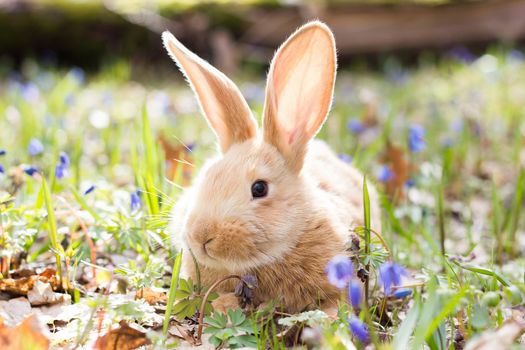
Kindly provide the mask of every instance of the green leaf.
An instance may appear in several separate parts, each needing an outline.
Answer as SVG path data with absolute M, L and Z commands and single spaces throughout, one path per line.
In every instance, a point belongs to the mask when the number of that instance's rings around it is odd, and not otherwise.
M 212 316 L 209 316 L 204 318 L 204 322 L 208 324 L 217 328 L 223 328 L 227 326 L 228 320 L 225 314 L 219 312 L 215 312 Z
M 511 282 L 509 281 L 503 276 L 497 272 L 480 266 L 466 263 L 460 263 L 460 262 L 456 260 L 452 260 L 453 263 L 458 266 L 466 270 L 480 274 L 495 277 L 503 286 L 507 287 L 511 285 Z
M 416 300 L 413 306 L 409 311 L 404 321 L 403 321 L 394 337 L 393 344 L 393 348 L 396 350 L 403 350 L 408 349 L 408 345 L 412 334 L 416 326 L 418 321 L 421 308 L 420 300 Z
M 228 315 L 234 327 L 235 326 L 240 326 L 246 319 L 245 315 L 243 313 L 240 309 L 236 309 L 234 310 L 230 309 L 226 312 L 228 312 Z

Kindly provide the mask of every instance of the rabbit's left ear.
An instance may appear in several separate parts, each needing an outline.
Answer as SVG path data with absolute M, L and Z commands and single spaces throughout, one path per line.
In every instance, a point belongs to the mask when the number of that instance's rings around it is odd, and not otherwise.
M 302 168 L 308 142 L 320 129 L 328 114 L 332 101 L 336 70 L 336 53 L 334 37 L 329 28 L 321 22 L 315 21 L 307 24 L 297 30 L 279 49 L 275 55 L 269 71 L 266 92 L 266 99 L 263 114 L 263 128 L 265 141 L 275 146 L 285 158 L 289 167 L 296 172 Z
M 257 125 L 254 119 L 246 101 L 235 84 L 221 72 L 189 50 L 178 41 L 170 32 L 166 31 L 162 35 L 164 45 L 171 57 L 177 64 L 187 79 L 197 98 L 206 119 L 218 138 L 221 150 L 224 154 L 233 143 L 240 143 L 257 136 Z

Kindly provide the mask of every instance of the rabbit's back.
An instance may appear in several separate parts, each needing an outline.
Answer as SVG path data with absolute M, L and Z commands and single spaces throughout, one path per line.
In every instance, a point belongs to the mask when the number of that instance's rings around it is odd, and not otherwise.
M 332 218 L 345 228 L 345 233 L 350 229 L 364 225 L 363 193 L 363 181 L 364 175 L 356 168 L 338 158 L 325 142 L 318 140 L 313 140 L 309 146 L 309 150 L 306 157 L 303 172 L 304 176 L 310 178 L 319 190 L 319 194 L 324 206 L 334 214 Z M 370 197 L 371 217 L 371 227 L 379 232 L 380 228 L 380 212 L 377 193 L 372 183 L 368 182 L 367 185 Z

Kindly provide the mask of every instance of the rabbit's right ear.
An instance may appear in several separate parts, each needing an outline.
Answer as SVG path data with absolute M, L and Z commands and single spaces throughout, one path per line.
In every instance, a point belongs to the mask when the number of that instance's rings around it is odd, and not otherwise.
M 291 170 L 298 171 L 302 168 L 308 142 L 318 132 L 326 118 L 331 105 L 335 79 L 336 63 L 336 56 L 335 43 L 332 32 L 326 25 L 318 21 L 313 21 L 303 26 L 287 39 L 274 56 L 268 75 L 265 104 L 263 114 L 263 124 L 264 140 L 277 148 L 284 157 Z
M 177 64 L 189 83 L 197 97 L 201 108 L 209 124 L 218 137 L 221 150 L 224 154 L 233 143 L 240 143 L 257 136 L 257 125 L 254 119 L 246 101 L 235 84 L 221 72 L 202 59 L 182 45 L 170 32 L 165 31 L 162 35 L 164 45 L 170 56 Z

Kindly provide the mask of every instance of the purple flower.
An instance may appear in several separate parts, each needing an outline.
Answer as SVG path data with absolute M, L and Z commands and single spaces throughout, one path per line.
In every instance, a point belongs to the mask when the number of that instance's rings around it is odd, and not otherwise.
M 361 304 L 361 289 L 360 285 L 361 283 L 360 281 L 356 279 L 352 279 L 348 287 L 348 297 L 351 304 L 354 309 L 359 309 Z
M 80 85 L 84 82 L 85 76 L 84 70 L 78 67 L 75 67 L 71 69 L 69 73 L 73 78 L 76 82 L 76 83 Z
M 366 324 L 359 319 L 354 316 L 353 316 L 348 319 L 349 328 L 353 336 L 363 343 L 368 343 L 370 340 L 370 336 L 368 328 Z
M 41 154 L 44 150 L 44 147 L 42 143 L 38 139 L 32 138 L 29 143 L 28 150 L 29 155 L 34 156 Z
M 195 142 L 191 142 L 187 144 L 186 143 L 186 147 L 189 152 L 191 152 L 195 149 L 196 145 L 196 143 Z
M 390 181 L 394 176 L 394 174 L 388 165 L 384 165 L 379 171 L 377 175 L 378 182 L 379 181 L 385 183 Z
M 408 143 L 409 148 L 411 152 L 417 153 L 423 151 L 426 147 L 426 143 L 424 139 L 425 131 L 423 127 L 419 125 L 413 125 L 409 128 Z
M 59 159 L 60 164 L 66 167 L 68 167 L 70 164 L 70 160 L 66 152 L 60 152 Z
M 0 174 L 4 174 L 5 172 L 5 170 L 2 164 L 0 164 Z
M 141 201 L 140 194 L 141 194 L 140 190 L 138 190 L 136 191 L 131 193 L 131 203 L 130 205 L 131 211 L 135 211 L 140 209 L 141 205 Z
M 464 46 L 455 46 L 447 52 L 447 56 L 448 56 L 460 62 L 465 63 L 469 63 L 473 62 L 476 58 L 469 49 Z
M 36 173 L 38 173 L 38 169 L 36 167 L 32 166 L 29 166 L 24 168 L 24 171 L 27 175 L 32 176 Z
M 414 185 L 415 187 L 415 183 L 416 183 L 414 179 L 410 178 L 411 179 L 406 180 L 405 185 L 409 188 L 413 187 Z
M 381 265 L 379 269 L 379 276 L 381 281 L 383 285 L 384 291 L 386 295 L 391 295 L 391 286 L 399 286 L 401 283 L 401 277 L 407 275 L 406 270 L 401 266 L 393 262 L 386 262 Z
M 68 176 L 68 171 L 67 167 L 61 164 L 57 164 L 55 168 L 55 175 L 57 179 L 61 179 Z
M 337 255 L 330 260 L 325 270 L 327 276 L 330 283 L 340 289 L 345 288 L 348 283 L 351 279 L 353 275 L 353 267 L 351 262 L 349 258 L 345 256 L 341 255 Z
M 84 195 L 86 195 L 94 191 L 95 190 L 95 186 L 93 185 L 89 186 L 84 192 Z
M 365 126 L 360 120 L 356 118 L 353 118 L 349 120 L 347 124 L 347 129 L 353 133 L 356 134 L 358 134 L 364 131 L 366 127 Z
M 57 179 L 61 179 L 68 176 L 68 170 L 70 163 L 69 157 L 68 157 L 67 153 L 63 152 L 60 152 L 59 159 L 59 163 L 56 165 L 55 170 L 55 175 Z
M 0 156 L 3 156 L 7 153 L 6 150 L 2 149 L 0 149 Z
M 408 288 L 397 289 L 393 294 L 393 297 L 397 299 L 402 299 L 412 294 L 412 290 Z
M 351 163 L 353 159 L 352 156 L 342 153 L 338 155 L 339 159 L 340 159 L 344 162 L 348 164 L 352 164 Z
M 34 103 L 38 101 L 40 94 L 40 92 L 38 88 L 34 83 L 30 82 L 25 84 L 21 85 L 21 92 L 22 96 L 26 102 L 30 103 Z

